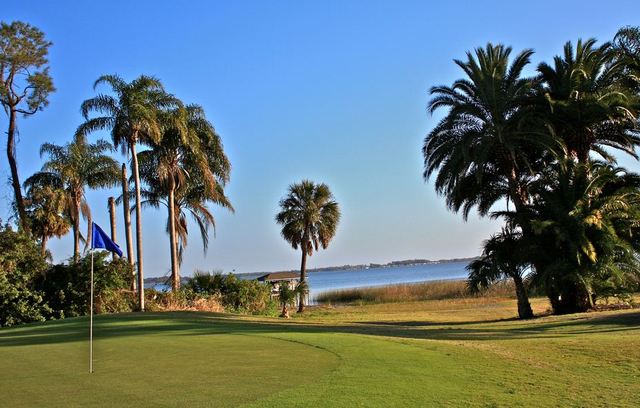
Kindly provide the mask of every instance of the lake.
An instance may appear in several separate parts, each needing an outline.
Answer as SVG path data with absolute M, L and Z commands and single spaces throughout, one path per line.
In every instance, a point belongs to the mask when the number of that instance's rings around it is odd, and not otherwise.
M 383 286 L 393 284 L 412 283 L 437 280 L 456 279 L 464 279 L 469 275 L 465 269 L 467 262 L 453 262 L 449 263 L 427 264 L 360 269 L 308 272 L 308 279 L 311 301 L 322 292 L 351 288 Z
M 467 277 L 466 262 L 449 262 L 447 263 L 410 265 L 404 266 L 381 267 L 361 269 L 313 271 L 307 273 L 311 303 L 321 292 L 352 288 L 382 286 L 393 284 L 412 283 L 437 280 L 456 279 L 463 279 Z M 262 274 L 237 275 L 244 279 L 254 279 Z M 170 290 L 169 286 L 163 285 L 150 286 L 158 290 Z
M 465 269 L 467 262 L 447 262 L 443 263 L 397 266 L 392 266 L 381 268 L 370 268 L 339 270 L 329 270 L 318 272 L 307 272 L 307 277 L 309 284 L 309 298 L 312 304 L 316 296 L 323 292 L 335 290 L 390 285 L 400 283 L 411 283 L 450 279 L 466 279 L 468 275 Z M 163 291 L 172 290 L 169 285 L 145 285 L 145 287 Z M 242 279 L 254 279 L 265 274 L 251 274 L 237 275 Z

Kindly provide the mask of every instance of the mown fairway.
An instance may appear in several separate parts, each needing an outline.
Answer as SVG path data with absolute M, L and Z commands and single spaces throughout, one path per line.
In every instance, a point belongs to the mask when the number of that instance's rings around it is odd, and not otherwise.
M 434 301 L 312 310 L 303 317 L 291 321 L 198 313 L 157 313 L 99 316 L 96 321 L 95 374 L 87 374 L 87 319 L 74 319 L 0 330 L 0 405 L 9 407 L 126 406 L 250 406 L 261 407 L 304 406 L 577 406 L 636 406 L 640 387 L 640 311 L 625 311 L 539 318 L 525 323 L 510 319 L 516 310 L 512 300 L 477 299 L 460 301 Z M 540 299 L 533 304 L 538 313 L 547 307 Z

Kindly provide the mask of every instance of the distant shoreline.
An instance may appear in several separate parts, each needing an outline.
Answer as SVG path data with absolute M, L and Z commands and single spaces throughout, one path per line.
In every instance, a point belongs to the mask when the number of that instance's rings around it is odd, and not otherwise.
M 334 266 L 318 268 L 313 268 L 307 269 L 307 272 L 318 272 L 342 270 L 363 270 L 375 268 L 385 268 L 401 266 L 412 266 L 437 264 L 452 263 L 469 262 L 478 258 L 476 257 L 471 257 L 467 258 L 458 258 L 434 260 L 424 259 L 416 259 L 388 262 L 390 263 L 380 264 L 372 263 L 366 264 L 350 265 Z M 300 269 L 287 270 L 270 272 L 254 272 L 240 273 L 236 275 L 249 275 L 264 274 L 282 272 L 298 272 Z
M 364 270 L 376 268 L 389 268 L 403 266 L 410 266 L 427 265 L 453 263 L 469 262 L 477 259 L 477 257 L 470 257 L 466 258 L 456 258 L 435 260 L 423 259 L 414 259 L 397 261 L 393 261 L 388 263 L 382 264 L 371 263 L 367 264 L 349 265 L 335 266 L 307 269 L 307 272 L 322 272 L 331 271 L 354 270 Z M 242 277 L 247 276 L 258 276 L 271 273 L 286 272 L 299 272 L 299 269 L 290 269 L 292 270 L 253 272 L 234 273 L 234 275 Z M 170 277 L 153 277 L 144 279 L 145 284 L 164 284 Z M 190 276 L 183 276 L 180 281 L 183 283 L 189 280 Z

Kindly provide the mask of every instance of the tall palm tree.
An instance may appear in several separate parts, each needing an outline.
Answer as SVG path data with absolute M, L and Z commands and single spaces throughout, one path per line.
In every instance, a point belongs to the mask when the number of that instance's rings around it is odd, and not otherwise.
M 512 48 L 489 43 L 486 47 L 476 49 L 474 54 L 467 52 L 467 61 L 455 60 L 456 64 L 462 69 L 467 78 L 455 80 L 452 86 L 437 86 L 430 89 L 432 96 L 427 109 L 432 113 L 441 108 L 448 109 L 447 114 L 427 136 L 423 147 L 425 180 L 436 173 L 435 190 L 445 196 L 448 207 L 456 212 L 462 210 L 465 220 L 472 208 L 476 207 L 481 216 L 487 215 L 494 204 L 503 199 L 513 203 L 516 209 L 523 208 L 529 201 L 528 187 L 540 160 L 544 159 L 543 148 L 552 149 L 556 148 L 546 130 L 532 114 L 529 104 L 535 89 L 535 79 L 522 77 L 522 72 L 530 60 L 533 50 L 524 50 L 510 61 Z
M 34 174 L 25 181 L 26 190 L 33 190 L 46 187 L 56 190 L 64 190 L 66 198 L 66 212 L 72 225 L 74 240 L 73 261 L 79 261 L 81 236 L 80 229 L 80 217 L 90 218 L 91 214 L 89 206 L 86 200 L 85 191 L 86 186 L 92 189 L 115 186 L 118 182 L 119 174 L 119 167 L 114 159 L 104 154 L 112 149 L 111 145 L 106 141 L 100 140 L 93 144 L 89 143 L 82 135 L 76 135 L 73 141 L 63 146 L 47 143 L 42 145 L 40 151 L 41 156 L 46 155 L 50 157 L 44 164 L 41 171 Z
M 200 227 L 205 252 L 208 244 L 208 227 L 215 224 L 213 216 L 206 206 L 208 202 L 217 204 L 232 211 L 233 207 L 224 193 L 224 187 L 229 179 L 231 166 L 223 150 L 220 137 L 207 119 L 201 107 L 193 105 L 173 110 L 168 116 L 161 141 L 152 144 L 151 149 L 139 154 L 141 177 L 151 188 L 143 193 L 147 204 L 156 206 L 162 201 L 168 208 L 168 223 L 167 228 L 170 238 L 170 245 L 172 280 L 172 290 L 177 290 L 180 285 L 179 267 L 182 259 L 182 250 L 186 245 L 188 230 L 184 211 L 189 211 Z
M 311 256 L 314 250 L 318 250 L 320 246 L 325 250 L 336 232 L 341 216 L 338 204 L 335 200 L 327 184 L 317 184 L 307 179 L 299 183 L 295 183 L 289 186 L 288 193 L 279 203 L 280 211 L 276 216 L 276 222 L 282 225 L 281 236 L 292 245 L 293 249 L 301 249 L 302 255 L 300 272 L 302 285 L 306 285 L 306 264 L 307 256 Z M 300 292 L 300 298 L 298 312 L 304 312 L 304 294 Z
M 215 218 L 208 205 L 214 204 L 233 211 L 231 204 L 225 195 L 222 184 L 217 186 L 217 191 L 214 197 L 205 193 L 204 185 L 195 177 L 190 177 L 182 188 L 176 191 L 174 202 L 175 248 L 177 255 L 178 272 L 177 280 L 179 280 L 179 273 L 183 258 L 183 254 L 188 242 L 189 230 L 189 217 L 197 225 L 205 252 L 207 251 L 209 242 L 209 231 L 212 227 L 215 234 Z M 149 188 L 141 191 L 143 207 L 166 208 L 168 213 L 166 230 L 170 235 L 170 222 L 168 193 L 160 182 L 147 177 L 145 172 L 141 172 L 142 179 L 148 184 Z M 172 276 L 172 287 L 173 289 L 174 276 Z
M 99 130 L 109 130 L 115 147 L 121 147 L 123 152 L 131 155 L 135 192 L 137 260 L 138 282 L 138 297 L 140 310 L 144 310 L 144 286 L 141 207 L 140 182 L 137 148 L 138 143 L 148 143 L 161 141 L 162 135 L 162 116 L 164 111 L 170 110 L 181 105 L 180 101 L 166 92 L 159 79 L 143 75 L 128 83 L 117 75 L 106 75 L 97 79 L 94 85 L 94 89 L 103 84 L 111 87 L 112 95 L 100 94 L 83 102 L 81 107 L 82 113 L 86 120 L 78 129 L 78 134 L 85 134 Z M 100 116 L 89 118 L 90 112 L 95 112 Z
M 492 283 L 506 277 L 512 279 L 515 287 L 518 306 L 518 314 L 521 319 L 533 318 L 533 312 L 529 301 L 527 288 L 524 282 L 524 278 L 529 266 L 526 257 L 526 251 L 524 247 L 522 234 L 511 229 L 503 228 L 502 232 L 493 236 L 485 242 L 482 256 L 470 263 L 467 267 L 469 273 L 468 284 L 470 288 L 474 292 L 487 287 Z
M 47 252 L 46 248 L 48 240 L 52 237 L 56 237 L 60 238 L 68 233 L 70 229 L 70 225 L 67 208 L 67 197 L 64 190 L 50 186 L 37 186 L 33 185 L 26 189 L 25 201 L 27 214 L 29 219 L 30 229 L 35 236 L 40 238 L 40 243 L 43 256 L 46 256 Z
M 539 78 L 542 84 L 541 94 L 545 101 L 545 112 L 556 133 L 563 141 L 570 156 L 582 163 L 587 163 L 591 151 L 595 152 L 608 161 L 614 161 L 613 157 L 606 151 L 607 147 L 617 149 L 637 158 L 635 149 L 640 143 L 636 127 L 638 101 L 636 96 L 630 91 L 624 78 L 624 61 L 616 59 L 610 43 L 606 43 L 598 47 L 594 38 L 586 41 L 578 40 L 574 49 L 570 41 L 565 44 L 563 56 L 555 56 L 553 66 L 543 62 L 538 66 Z

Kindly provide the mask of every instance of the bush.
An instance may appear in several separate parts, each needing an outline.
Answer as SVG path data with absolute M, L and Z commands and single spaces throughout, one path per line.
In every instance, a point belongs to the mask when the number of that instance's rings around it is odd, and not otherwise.
M 224 275 L 219 272 L 212 274 L 207 272 L 197 271 L 192 278 L 188 281 L 185 288 L 190 290 L 197 294 L 217 295 L 226 309 L 241 313 L 264 313 L 273 314 L 277 313 L 278 305 L 276 301 L 271 299 L 271 289 L 269 285 L 253 280 L 243 280 L 232 274 Z
M 88 314 L 89 308 L 91 256 L 87 255 L 76 263 L 54 265 L 36 280 L 36 287 L 43 292 L 46 301 L 53 310 L 53 317 L 60 318 L 80 316 Z M 94 253 L 94 281 L 95 313 L 132 311 L 135 306 L 135 300 L 133 294 L 127 292 L 132 274 L 131 267 L 126 260 L 120 259 L 110 261 L 106 260 L 112 256 L 108 253 L 103 251 Z
M 216 294 L 197 293 L 190 288 L 186 287 L 174 293 L 168 292 L 158 291 L 154 289 L 149 289 L 145 291 L 146 307 L 147 311 L 170 311 L 183 310 L 217 312 L 224 312 L 224 308 L 221 303 L 220 296 Z
M 36 321 L 43 321 L 51 314 L 51 310 L 43 298 L 43 293 L 35 287 L 34 280 L 47 269 L 47 263 L 41 252 L 40 248 L 34 240 L 22 232 L 15 232 L 6 225 L 0 228 L 0 326 L 7 326 Z

